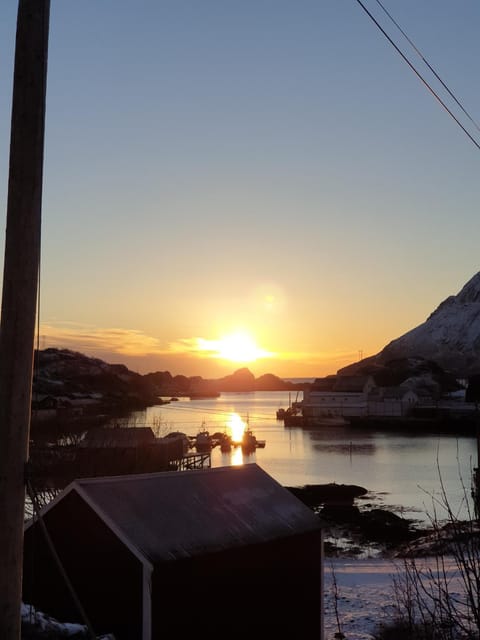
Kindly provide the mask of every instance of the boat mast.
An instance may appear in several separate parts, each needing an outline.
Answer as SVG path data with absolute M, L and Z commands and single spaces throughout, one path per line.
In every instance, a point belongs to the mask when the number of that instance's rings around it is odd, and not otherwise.
M 35 327 L 40 255 L 41 211 L 48 41 L 50 0 L 19 0 L 17 19 L 11 126 L 7 214 L 0 333 L 0 512 L 2 519 L 0 530 L 0 639 L 5 640 L 19 640 L 21 633 L 21 613 L 25 484 L 25 467 L 28 456 Z

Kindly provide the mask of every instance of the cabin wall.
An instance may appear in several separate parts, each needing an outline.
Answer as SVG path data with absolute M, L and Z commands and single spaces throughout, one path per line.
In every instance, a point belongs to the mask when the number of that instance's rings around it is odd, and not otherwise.
M 280 540 L 162 564 L 155 567 L 153 575 L 153 639 L 169 637 L 194 637 L 208 640 L 258 638 L 317 640 L 321 639 L 322 593 L 322 536 L 320 532 L 298 535 Z
M 141 637 L 142 619 L 142 565 L 130 552 L 76 492 L 72 491 L 53 508 L 45 514 L 44 519 L 58 554 L 92 625 L 97 634 L 113 632 L 117 640 L 128 640 Z M 61 621 L 84 623 L 48 548 L 38 522 L 26 530 L 24 540 L 23 600 Z

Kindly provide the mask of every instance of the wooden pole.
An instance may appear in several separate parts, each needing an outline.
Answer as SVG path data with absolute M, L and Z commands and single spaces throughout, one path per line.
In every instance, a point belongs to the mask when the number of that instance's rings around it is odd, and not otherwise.
M 19 0 L 17 22 L 12 110 L 6 233 L 0 335 L 0 623 L 0 639 L 5 640 L 19 640 L 21 632 L 21 618 L 20 614 L 22 586 L 24 504 L 25 498 L 25 464 L 28 458 L 32 378 L 40 248 L 42 185 L 48 39 L 50 0 Z

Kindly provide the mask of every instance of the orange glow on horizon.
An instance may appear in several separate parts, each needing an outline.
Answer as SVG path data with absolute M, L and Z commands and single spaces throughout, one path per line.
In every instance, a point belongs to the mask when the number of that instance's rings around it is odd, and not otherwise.
M 97 327 L 66 322 L 55 324 L 42 324 L 40 330 L 40 349 L 50 348 L 69 349 L 114 364 L 122 364 L 141 374 L 167 370 L 174 375 L 199 376 L 206 378 L 218 378 L 231 373 L 237 369 L 232 364 L 246 365 L 256 377 L 269 373 L 285 378 L 296 377 L 319 377 L 335 373 L 339 369 L 358 360 L 359 353 L 350 343 L 341 348 L 323 344 L 321 350 L 313 339 L 312 348 L 309 352 L 302 343 L 302 349 L 295 350 L 289 342 L 290 338 L 277 337 L 272 330 L 268 335 L 268 341 L 282 345 L 282 350 L 268 351 L 260 347 L 250 332 L 242 328 L 221 335 L 219 339 L 208 339 L 196 336 L 176 338 L 172 340 L 164 340 L 139 330 L 114 327 Z M 363 358 L 381 350 L 382 343 L 372 345 L 363 343 Z
M 211 357 L 238 363 L 244 363 L 253 362 L 262 358 L 270 358 L 272 354 L 258 347 L 255 341 L 250 334 L 244 331 L 239 331 L 224 336 L 217 340 L 198 339 L 198 347 L 199 351 L 209 351 Z

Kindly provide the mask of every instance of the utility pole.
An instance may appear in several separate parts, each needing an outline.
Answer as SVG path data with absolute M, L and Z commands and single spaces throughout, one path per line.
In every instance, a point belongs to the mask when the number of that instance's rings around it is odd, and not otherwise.
M 25 467 L 28 457 L 34 342 L 40 253 L 41 215 L 48 39 L 50 0 L 19 0 L 17 19 L 12 109 L 6 234 L 0 332 L 0 511 L 2 522 L 0 529 L 0 639 L 5 640 L 19 640 L 21 633 L 21 610 L 25 484 Z

